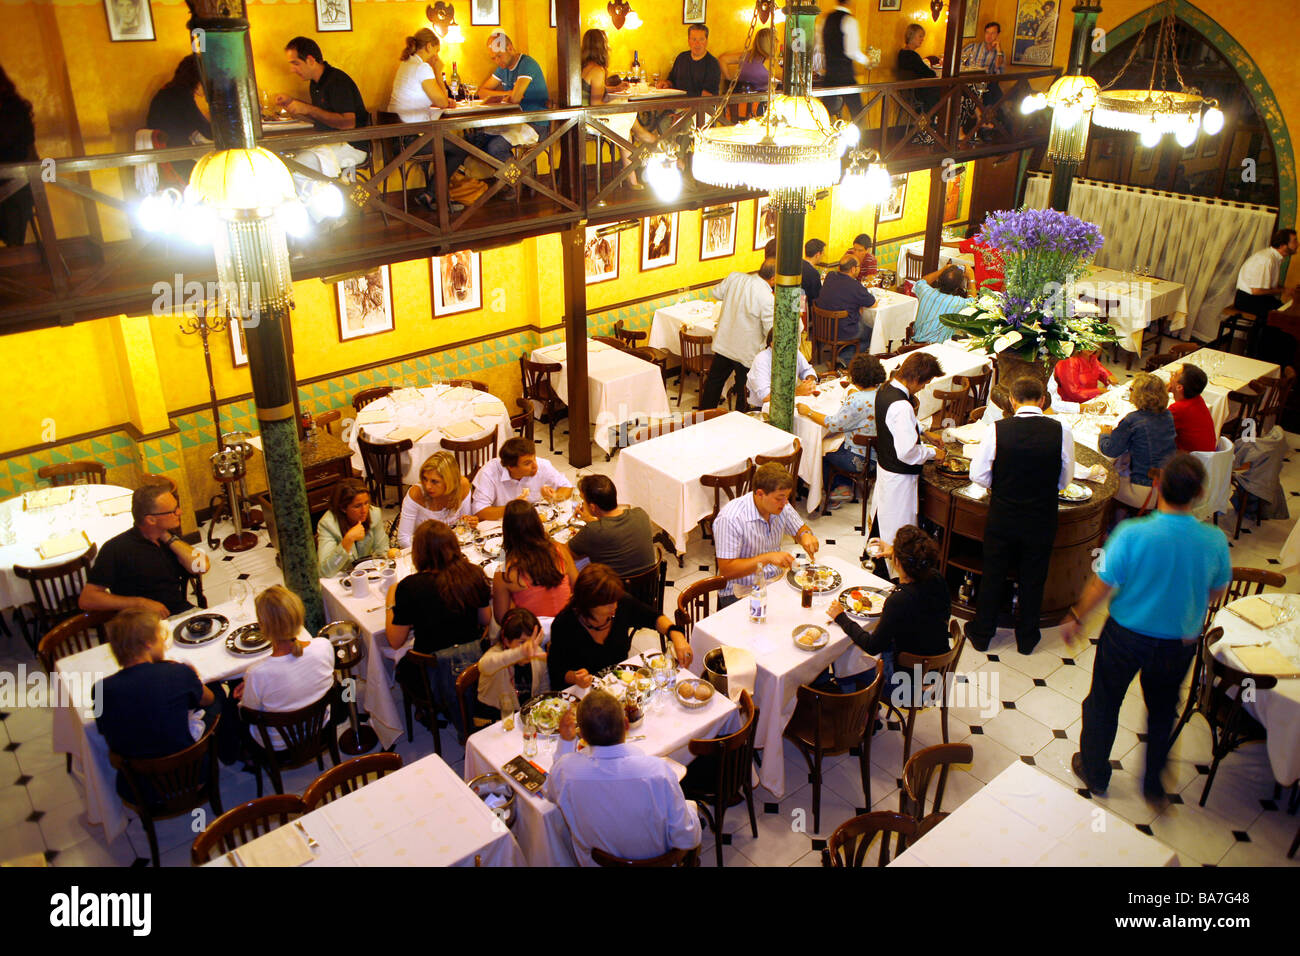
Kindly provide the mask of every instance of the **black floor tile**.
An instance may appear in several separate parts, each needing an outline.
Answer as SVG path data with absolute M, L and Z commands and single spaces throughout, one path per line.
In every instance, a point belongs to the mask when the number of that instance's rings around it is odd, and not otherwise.
M 1268 799 L 1261 799 L 1259 802 L 1265 811 L 1275 811 L 1278 809 L 1278 805 L 1275 801 Z
M 819 852 L 827 847 L 827 840 L 813 838 L 811 842 L 812 844 L 812 849 Z
M 971 734 L 976 735 L 983 735 L 984 732 L 981 726 L 977 725 L 971 725 L 969 728 Z
M 763 812 L 770 815 L 779 813 L 780 809 L 778 803 L 766 802 L 763 805 Z
M 1076 666 L 1075 660 L 1071 658 L 1061 658 L 1063 666 Z
M 1035 687 L 1043 687 L 1047 686 L 1046 681 L 1040 678 L 1036 678 L 1032 680 Z
M 1007 710 L 1016 710 L 1016 705 L 1014 701 L 1002 701 L 1002 707 Z
M 14 786 L 25 786 L 33 779 L 30 775 L 22 774 L 14 782 Z
M 19 748 L 20 744 L 16 742 L 11 742 L 4 747 L 4 751 L 9 752 L 14 752 Z
M 26 822 L 37 823 L 45 816 L 44 811 L 37 810 L 33 810 L 31 814 L 26 818 Z
M 1247 843 L 1251 842 L 1250 835 L 1245 831 L 1235 830 L 1231 832 L 1238 843 Z
M 1109 762 L 1112 769 L 1115 770 L 1123 770 L 1122 764 L 1119 760 L 1115 759 L 1111 759 Z
M 1172 804 L 1182 805 L 1184 802 L 1180 794 L 1174 793 L 1172 794 L 1167 794 L 1168 800 Z
M 1069 736 L 1066 731 L 1058 729 L 1053 729 L 1053 735 L 1055 739 L 1065 739 Z
M 1036 766 L 1035 757 L 1028 755 L 1021 755 L 1020 758 L 1021 762 L 1026 764 L 1030 766 Z
M 1153 830 L 1149 825 L 1145 824 L 1136 825 L 1136 829 L 1148 836 L 1153 836 Z
M 1000 659 L 998 655 L 994 654 L 986 654 L 987 661 L 998 662 Z

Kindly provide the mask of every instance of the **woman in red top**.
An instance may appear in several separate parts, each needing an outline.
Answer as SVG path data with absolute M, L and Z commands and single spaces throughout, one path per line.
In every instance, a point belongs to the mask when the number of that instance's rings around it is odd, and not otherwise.
M 1000 255 L 995 248 L 980 242 L 973 235 L 960 242 L 945 242 L 941 245 L 956 248 L 960 253 L 973 256 L 975 285 L 976 292 L 989 291 L 1004 291 L 1004 266 Z
M 1099 350 L 1095 349 L 1090 351 L 1077 352 L 1069 358 L 1059 361 L 1055 368 L 1055 376 L 1058 384 L 1060 397 L 1065 401 L 1080 403 L 1087 402 L 1095 398 L 1116 382 L 1115 378 L 1098 360 Z

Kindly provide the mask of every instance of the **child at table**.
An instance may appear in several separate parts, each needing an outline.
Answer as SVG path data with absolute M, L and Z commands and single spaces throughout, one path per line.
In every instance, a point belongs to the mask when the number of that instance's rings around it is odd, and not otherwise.
M 542 648 L 543 632 L 538 618 L 528 609 L 516 607 L 507 612 L 501 623 L 498 639 L 480 658 L 478 688 L 472 720 L 475 730 L 501 719 L 499 704 L 503 696 L 515 694 L 518 699 L 527 700 L 539 690 L 546 653 Z

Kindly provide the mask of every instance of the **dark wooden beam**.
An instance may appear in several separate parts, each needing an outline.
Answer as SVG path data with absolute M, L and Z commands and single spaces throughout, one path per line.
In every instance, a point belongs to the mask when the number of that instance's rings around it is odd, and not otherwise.
M 586 225 L 584 220 L 561 233 L 563 261 L 568 391 L 569 463 L 576 468 L 591 465 L 591 429 L 588 380 L 585 247 Z

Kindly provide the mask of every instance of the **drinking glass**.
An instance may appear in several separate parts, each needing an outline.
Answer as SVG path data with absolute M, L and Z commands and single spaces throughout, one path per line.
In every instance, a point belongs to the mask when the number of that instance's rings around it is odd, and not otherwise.
M 242 618 L 248 617 L 250 613 L 249 607 L 252 597 L 252 586 L 245 580 L 237 579 L 231 583 L 229 590 L 229 598 L 238 605 L 238 615 Z
M 530 716 L 522 719 L 523 756 L 528 757 L 532 757 L 538 755 L 537 731 L 536 726 Z
M 508 732 L 514 730 L 515 714 L 518 708 L 518 701 L 516 693 L 512 690 L 499 695 L 499 709 L 501 714 L 503 731 Z

